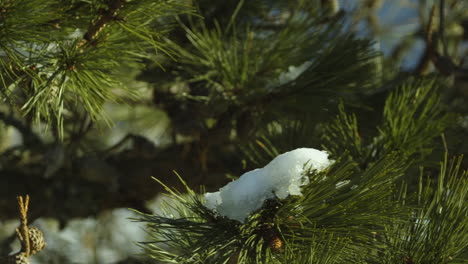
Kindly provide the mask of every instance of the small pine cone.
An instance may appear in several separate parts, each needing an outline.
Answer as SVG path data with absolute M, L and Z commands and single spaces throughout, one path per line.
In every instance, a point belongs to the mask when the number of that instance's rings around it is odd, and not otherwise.
M 30 264 L 29 259 L 24 252 L 19 252 L 15 254 L 8 257 L 8 261 L 7 264 Z
M 45 248 L 46 245 L 42 231 L 35 227 L 32 227 L 32 226 L 28 228 L 29 232 L 30 245 L 31 255 L 33 255 Z
M 280 237 L 275 237 L 271 240 L 269 241 L 269 245 L 271 249 L 275 252 L 281 252 L 283 250 L 283 246 L 284 244 Z
M 270 229 L 264 232 L 263 237 L 267 243 L 270 248 L 275 252 L 281 252 L 283 249 L 284 243 L 282 239 L 276 234 L 276 232 Z

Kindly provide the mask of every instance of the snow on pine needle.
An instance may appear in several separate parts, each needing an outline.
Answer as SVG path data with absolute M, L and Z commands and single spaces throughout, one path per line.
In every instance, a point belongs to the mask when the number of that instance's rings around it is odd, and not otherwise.
M 238 179 L 222 187 L 218 192 L 208 193 L 204 195 L 206 201 L 205 206 L 223 216 L 242 222 L 253 212 L 261 208 L 265 200 L 275 198 L 284 199 L 290 195 L 302 195 L 301 191 L 301 187 L 309 183 L 309 179 L 306 174 L 309 170 L 319 172 L 328 168 L 335 161 L 328 159 L 328 152 L 310 148 L 299 148 L 279 155 L 263 168 L 253 170 L 245 173 Z

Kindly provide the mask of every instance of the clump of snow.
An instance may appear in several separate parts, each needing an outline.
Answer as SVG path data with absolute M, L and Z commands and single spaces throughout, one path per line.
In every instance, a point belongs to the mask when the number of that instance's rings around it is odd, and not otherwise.
M 306 70 L 312 63 L 311 61 L 308 61 L 298 66 L 290 66 L 288 67 L 288 71 L 286 72 L 281 73 L 279 77 L 279 81 L 280 85 L 290 82 L 294 80 Z
M 204 197 L 206 201 L 205 206 L 223 216 L 243 222 L 250 213 L 260 208 L 265 200 L 277 197 L 282 200 L 290 195 L 302 195 L 300 187 L 309 183 L 309 178 L 304 174 L 309 170 L 321 171 L 329 167 L 333 162 L 333 160 L 328 160 L 328 152 L 318 150 L 311 148 L 300 148 L 295 150 L 279 155 L 263 168 L 250 171 L 245 173 L 238 179 L 221 188 L 218 192 L 210 193 L 206 193 Z

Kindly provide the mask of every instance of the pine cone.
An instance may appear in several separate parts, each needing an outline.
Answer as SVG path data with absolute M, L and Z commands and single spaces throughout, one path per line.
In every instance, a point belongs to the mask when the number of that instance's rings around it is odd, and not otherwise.
M 33 255 L 45 248 L 46 245 L 43 234 L 41 230 L 35 227 L 32 226 L 28 228 L 29 232 L 30 245 L 31 255 Z
M 269 247 L 275 252 L 281 252 L 283 249 L 284 243 L 282 239 L 278 236 L 276 232 L 271 229 L 268 229 L 264 231 L 263 236 Z
M 269 247 L 275 252 L 281 252 L 283 249 L 284 242 L 282 241 L 280 237 L 277 236 L 273 238 L 269 241 Z
M 30 264 L 29 259 L 24 252 L 19 252 L 15 254 L 8 257 L 8 259 L 7 264 Z

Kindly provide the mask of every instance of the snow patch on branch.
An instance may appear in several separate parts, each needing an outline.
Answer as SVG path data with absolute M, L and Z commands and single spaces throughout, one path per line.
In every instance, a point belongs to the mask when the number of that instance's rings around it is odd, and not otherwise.
M 279 81 L 280 85 L 293 81 L 299 77 L 303 72 L 307 70 L 312 63 L 311 61 L 308 61 L 298 66 L 290 66 L 288 67 L 288 71 L 281 73 L 279 77 Z
M 283 199 L 291 195 L 302 195 L 301 191 L 301 187 L 309 183 L 309 178 L 305 173 L 310 170 L 314 170 L 319 172 L 329 167 L 333 162 L 333 160 L 328 160 L 328 152 L 310 148 L 299 148 L 279 155 L 263 168 L 250 171 L 245 173 L 238 179 L 221 188 L 218 192 L 208 193 L 204 195 L 206 201 L 205 206 L 223 216 L 242 222 L 249 216 L 249 214 L 260 208 L 265 200 L 275 198 Z

